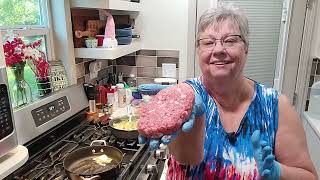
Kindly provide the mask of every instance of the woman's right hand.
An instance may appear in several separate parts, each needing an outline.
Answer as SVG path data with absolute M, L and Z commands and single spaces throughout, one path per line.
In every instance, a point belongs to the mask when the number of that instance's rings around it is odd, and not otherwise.
M 195 93 L 195 100 L 193 108 L 193 110 L 190 115 L 188 120 L 182 125 L 181 130 L 177 130 L 179 131 L 173 133 L 170 135 L 164 135 L 161 137 L 157 138 L 153 138 L 149 139 L 143 136 L 139 135 L 138 139 L 140 144 L 149 143 L 150 149 L 158 149 L 160 144 L 162 143 L 168 145 L 166 144 L 170 144 L 178 135 L 181 131 L 184 132 L 190 132 L 195 122 L 196 118 L 204 114 L 204 105 L 202 99 L 202 98 L 196 91 Z

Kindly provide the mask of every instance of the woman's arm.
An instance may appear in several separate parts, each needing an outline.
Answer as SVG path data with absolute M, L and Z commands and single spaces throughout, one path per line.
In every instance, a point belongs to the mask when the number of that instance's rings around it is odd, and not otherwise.
M 181 132 L 180 132 L 176 139 L 168 145 L 170 154 L 172 154 L 179 163 L 183 164 L 196 165 L 202 162 L 204 154 L 204 146 L 204 138 L 205 128 L 204 115 L 198 117 L 196 117 L 195 122 L 192 128 L 189 133 Z
M 280 165 L 281 170 L 280 179 L 288 179 L 292 180 L 295 179 L 299 180 L 304 179 L 313 180 L 311 179 L 317 180 L 317 174 L 309 155 L 305 133 L 301 122 L 298 115 L 295 111 L 293 107 L 289 102 L 286 96 L 280 95 L 279 98 L 279 113 L 278 128 L 276 136 L 275 153 L 276 158 Z

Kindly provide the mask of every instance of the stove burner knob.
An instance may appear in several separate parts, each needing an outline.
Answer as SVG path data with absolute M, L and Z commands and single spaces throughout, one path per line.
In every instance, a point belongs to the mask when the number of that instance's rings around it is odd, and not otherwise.
M 148 174 L 153 175 L 157 175 L 158 173 L 158 169 L 156 165 L 148 164 L 146 168 L 147 175 Z
M 154 158 L 157 159 L 161 160 L 166 159 L 166 154 L 164 149 L 158 149 L 156 150 L 155 150 L 154 154 Z

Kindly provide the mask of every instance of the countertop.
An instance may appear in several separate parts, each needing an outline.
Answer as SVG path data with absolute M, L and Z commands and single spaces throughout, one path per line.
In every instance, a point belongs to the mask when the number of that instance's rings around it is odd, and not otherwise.
M 304 118 L 310 125 L 319 138 L 320 138 L 320 117 L 318 118 L 314 116 L 307 112 L 304 112 Z
M 2 179 L 4 178 L 13 172 L 24 164 L 28 159 L 28 149 L 25 147 L 21 145 L 18 145 L 16 148 L 9 152 L 7 154 L 0 158 L 0 179 Z

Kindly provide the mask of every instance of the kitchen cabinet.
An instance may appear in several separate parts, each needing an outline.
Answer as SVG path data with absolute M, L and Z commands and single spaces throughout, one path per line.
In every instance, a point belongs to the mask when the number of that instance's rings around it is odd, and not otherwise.
M 320 120 L 310 117 L 305 111 L 303 122 L 304 127 L 306 135 L 309 151 L 311 158 L 317 171 L 318 175 L 320 175 L 320 158 L 319 154 L 320 146 Z
M 127 0 L 71 0 L 71 8 L 86 8 L 105 9 L 119 10 L 126 11 L 140 11 L 141 9 L 141 3 L 131 2 Z

